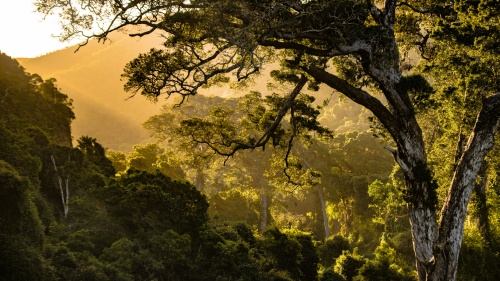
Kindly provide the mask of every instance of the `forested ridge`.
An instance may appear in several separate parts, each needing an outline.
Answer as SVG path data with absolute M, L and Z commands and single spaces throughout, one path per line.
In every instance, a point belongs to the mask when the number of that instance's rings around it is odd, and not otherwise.
M 134 144 L 143 144 L 148 142 L 149 135 L 142 127 L 142 123 L 150 116 L 156 113 L 161 106 L 142 99 L 127 99 L 129 95 L 123 94 L 123 82 L 119 79 L 124 65 L 140 53 L 146 51 L 159 40 L 153 37 L 140 40 L 129 38 L 124 34 L 116 34 L 103 46 L 97 42 L 92 42 L 75 53 L 76 46 L 69 47 L 37 58 L 21 58 L 17 59 L 22 66 L 26 68 L 28 72 L 36 73 L 44 77 L 56 77 L 58 87 L 73 99 L 74 111 L 78 117 L 72 124 L 73 135 L 90 135 L 99 139 L 101 144 L 111 149 L 129 151 Z
M 500 204 L 498 129 L 500 122 L 500 98 L 498 53 L 499 7 L 495 1 L 300 1 L 208 0 L 186 1 L 68 1 L 36 0 L 39 13 L 58 13 L 65 26 L 62 37 L 68 39 L 80 34 L 86 39 L 106 40 L 111 32 L 121 30 L 136 36 L 165 35 L 163 45 L 139 55 L 123 68 L 124 89 L 131 95 L 142 95 L 152 101 L 172 96 L 177 106 L 165 106 L 143 124 L 155 142 L 135 145 L 130 153 L 106 149 L 93 136 L 81 136 L 72 147 L 70 125 L 74 117 L 71 98 L 60 92 L 54 79 L 26 73 L 16 61 L 2 54 L 0 73 L 1 118 L 0 185 L 1 213 L 0 278 L 7 280 L 480 280 L 500 279 Z M 242 94 L 231 98 L 199 95 L 200 88 L 229 85 Z M 335 115 L 346 98 L 365 108 L 350 115 L 357 121 L 339 122 Z M 265 75 L 266 83 L 254 78 Z M 333 92 L 325 96 L 325 87 Z

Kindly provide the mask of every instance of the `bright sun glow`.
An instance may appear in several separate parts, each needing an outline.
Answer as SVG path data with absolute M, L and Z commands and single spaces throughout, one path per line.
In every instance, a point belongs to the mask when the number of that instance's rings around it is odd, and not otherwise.
M 0 3 L 0 51 L 14 58 L 27 57 L 37 57 L 68 46 L 76 44 L 77 41 L 61 43 L 58 38 L 53 37 L 58 34 L 60 29 L 57 17 L 53 16 L 43 20 L 43 16 L 35 12 L 34 0 L 2 0 Z

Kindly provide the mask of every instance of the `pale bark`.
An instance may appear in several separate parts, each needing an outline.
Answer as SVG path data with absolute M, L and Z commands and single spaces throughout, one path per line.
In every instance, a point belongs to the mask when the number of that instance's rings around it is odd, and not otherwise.
M 65 189 L 63 186 L 63 180 L 59 174 L 55 160 L 54 156 L 52 154 L 51 158 L 52 164 L 53 162 L 54 169 L 57 175 L 59 185 L 59 189 L 61 194 L 61 199 L 63 207 L 64 213 L 64 217 L 66 218 L 68 214 L 69 210 L 69 174 L 64 181 L 65 185 Z
M 431 280 L 455 280 L 457 270 L 459 254 L 463 236 L 464 224 L 467 213 L 467 209 L 471 194 L 477 177 L 486 156 L 495 144 L 494 137 L 498 128 L 500 116 L 500 93 L 486 99 L 483 104 L 483 108 L 479 114 L 473 131 L 455 172 L 449 191 L 442 209 L 439 228 L 439 238 L 435 247 L 435 262 L 433 270 L 429 275 Z
M 326 203 L 324 197 L 323 192 L 320 186 L 316 184 L 316 189 L 318 193 L 318 197 L 320 201 L 322 212 L 323 224 L 325 235 L 325 240 L 327 240 L 330 236 L 330 231 L 329 227 L 328 218 L 326 210 Z M 305 158 L 302 158 L 304 164 L 308 169 L 312 169 L 312 167 L 309 163 Z M 305 155 L 305 150 L 301 152 Z
M 318 193 L 318 197 L 320 201 L 322 211 L 323 223 L 325 235 L 325 240 L 327 240 L 330 236 L 330 232 L 329 227 L 328 218 L 326 210 L 326 203 L 324 199 L 323 193 L 320 187 L 318 186 L 316 186 L 317 191 Z
M 400 131 L 395 139 L 398 145 L 398 150 L 394 152 L 395 159 L 401 168 L 404 174 L 406 183 L 406 194 L 408 201 L 408 210 L 417 269 L 420 279 L 423 281 L 434 261 L 434 255 L 433 251 L 437 238 L 437 224 L 435 210 L 435 194 L 432 185 L 431 173 L 428 167 L 426 154 L 422 135 L 419 127 L 415 119 L 411 118 L 403 128 L 411 128 L 407 133 Z
M 266 192 L 265 191 L 261 191 L 260 197 L 261 197 L 260 201 L 261 205 L 260 215 L 259 228 L 259 233 L 261 233 L 262 234 L 267 227 L 268 223 L 268 207 L 269 203 L 268 202 L 268 196 Z
M 398 150 L 393 150 L 396 160 L 404 173 L 410 201 L 408 207 L 419 280 L 425 280 L 444 281 L 455 280 L 468 205 L 476 179 L 486 156 L 495 144 L 494 137 L 497 130 L 500 116 L 500 93 L 485 100 L 483 110 L 479 113 L 474 131 L 471 136 L 455 171 L 454 176 L 441 212 L 441 216 L 438 225 L 434 208 L 432 182 L 427 166 L 426 157 L 421 134 L 417 122 L 413 122 L 412 118 L 407 118 L 406 124 L 400 128 L 414 128 L 407 131 L 401 130 L 395 134 L 395 140 L 398 145 Z
M 202 193 L 204 192 L 205 184 L 205 178 L 203 172 L 199 167 L 196 171 L 195 180 L 195 186 L 198 191 Z
M 65 189 L 63 187 L 63 181 L 61 177 L 59 175 L 58 177 L 59 187 L 61 195 L 62 202 L 64 211 L 64 217 L 66 218 L 68 214 L 69 210 L 69 177 L 64 180 L 65 184 Z
M 417 272 L 420 280 L 426 280 L 425 277 L 429 271 L 434 261 L 433 247 L 437 238 L 437 226 L 435 213 L 433 209 L 429 207 L 415 207 L 408 203 L 409 216 L 413 245 L 416 261 Z

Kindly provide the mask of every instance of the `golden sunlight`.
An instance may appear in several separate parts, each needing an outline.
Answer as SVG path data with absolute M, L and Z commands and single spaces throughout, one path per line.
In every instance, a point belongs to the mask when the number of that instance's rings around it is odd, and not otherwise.
M 68 42 L 61 42 L 55 37 L 59 32 L 60 28 L 58 24 L 58 20 L 56 16 L 52 16 L 48 17 L 44 20 L 42 15 L 35 12 L 35 7 L 32 0 L 18 0 L 14 1 L 4 1 L 0 2 L 0 51 L 12 57 L 19 58 L 37 57 L 78 43 L 78 41 Z

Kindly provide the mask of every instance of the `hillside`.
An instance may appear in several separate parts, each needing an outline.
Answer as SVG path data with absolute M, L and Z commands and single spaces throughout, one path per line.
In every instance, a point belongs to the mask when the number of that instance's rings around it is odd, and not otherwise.
M 37 73 L 45 78 L 53 77 L 57 79 L 57 84 L 61 91 L 69 95 L 73 100 L 74 109 L 76 118 L 72 125 L 73 138 L 77 139 L 82 135 L 88 135 L 96 138 L 102 142 L 104 146 L 116 150 L 130 150 L 133 144 L 144 143 L 149 139 L 147 132 L 142 128 L 142 123 L 150 116 L 158 112 L 162 102 L 154 104 L 140 97 L 128 99 L 128 94 L 124 92 L 120 75 L 125 64 L 141 52 L 145 52 L 155 45 L 157 39 L 151 36 L 146 38 L 131 38 L 123 34 L 115 34 L 111 40 L 103 44 L 93 41 L 75 53 L 76 47 L 71 47 L 36 58 L 30 59 L 17 59 L 22 66 L 30 73 Z

